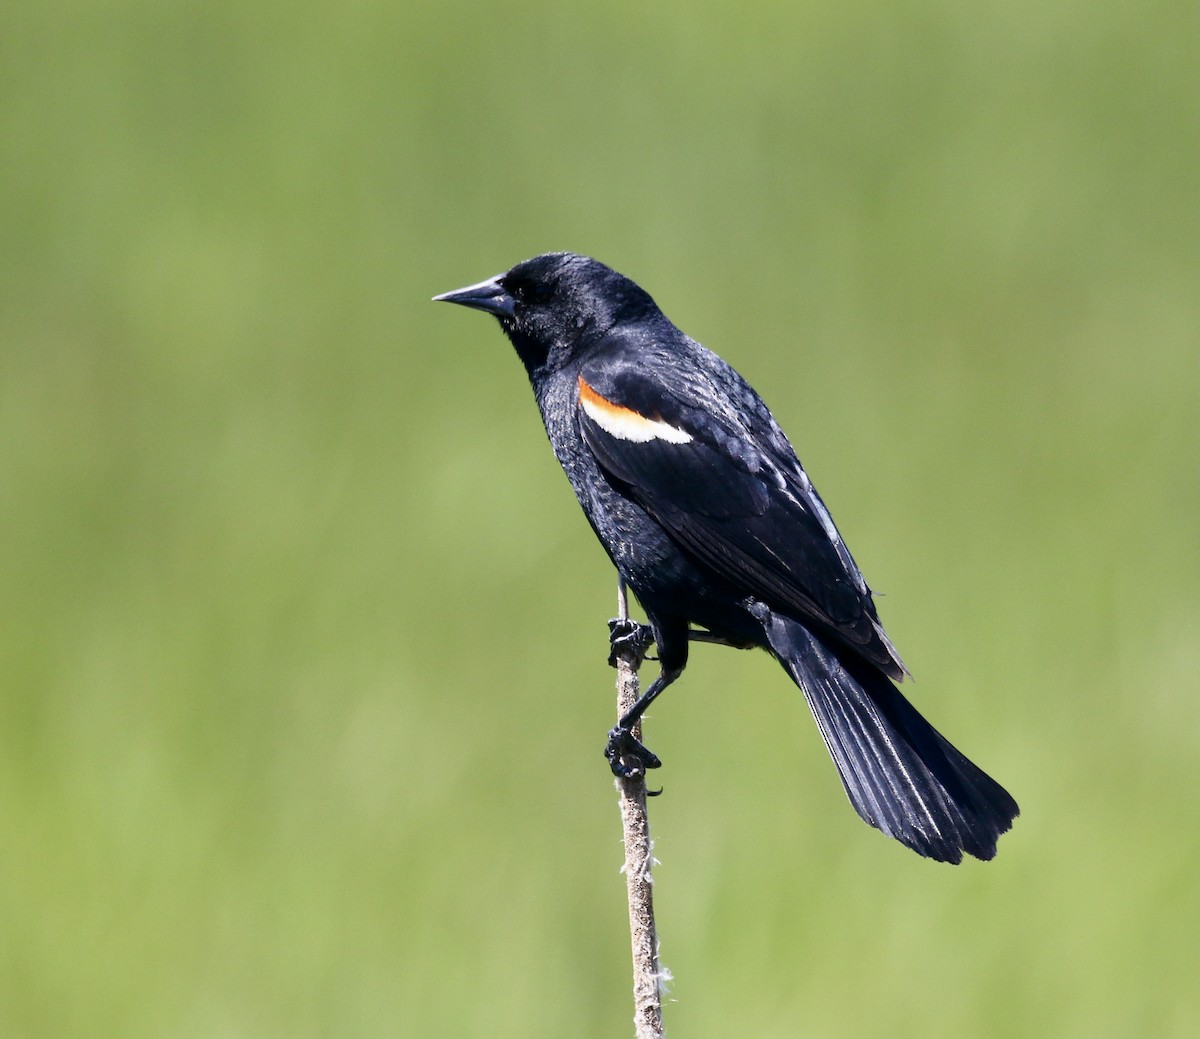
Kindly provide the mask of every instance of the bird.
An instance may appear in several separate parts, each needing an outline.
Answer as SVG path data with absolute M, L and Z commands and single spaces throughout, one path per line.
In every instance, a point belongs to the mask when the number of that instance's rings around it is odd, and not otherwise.
M 615 776 L 641 776 L 662 762 L 632 734 L 644 711 L 684 672 L 691 640 L 766 649 L 804 695 L 854 808 L 864 821 L 926 858 L 958 865 L 966 854 L 988 861 L 1020 810 L 1007 791 L 942 737 L 896 687 L 909 673 L 883 628 L 871 591 L 791 444 L 759 395 L 730 365 L 676 327 L 641 286 L 595 259 L 567 251 L 534 256 L 491 278 L 432 298 L 494 315 L 527 372 L 548 438 L 593 531 L 646 614 L 648 625 L 611 622 L 613 645 L 656 646 L 659 673 L 609 734 L 604 753 Z

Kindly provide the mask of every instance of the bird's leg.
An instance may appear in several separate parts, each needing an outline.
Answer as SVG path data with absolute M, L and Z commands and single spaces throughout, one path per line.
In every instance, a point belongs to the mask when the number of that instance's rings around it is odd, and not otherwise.
M 649 706 L 682 672 L 682 668 L 663 670 L 631 708 L 620 719 L 617 725 L 610 731 L 604 753 L 614 775 L 625 778 L 643 774 L 646 770 L 661 767 L 661 760 L 633 736 L 633 729 Z
M 646 657 L 646 651 L 654 641 L 653 629 L 648 625 L 643 625 L 627 617 L 619 617 L 608 620 L 610 635 L 610 652 L 608 660 L 609 666 L 616 667 L 618 654 L 629 650 L 633 655 L 633 665 L 635 670 Z

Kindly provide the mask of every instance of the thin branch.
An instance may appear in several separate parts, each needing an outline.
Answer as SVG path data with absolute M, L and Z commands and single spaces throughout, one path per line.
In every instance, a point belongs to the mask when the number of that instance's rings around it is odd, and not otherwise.
M 645 778 L 644 773 L 630 778 L 618 778 L 616 784 L 619 790 L 625 852 L 624 871 L 627 883 L 633 966 L 634 1021 L 637 1039 L 662 1039 L 661 984 L 669 975 L 661 969 L 658 959 L 658 943 L 654 914 L 652 885 L 653 846 L 650 839 Z M 639 693 L 637 671 L 642 655 L 630 647 L 617 651 L 617 714 L 619 719 L 637 701 Z M 623 579 L 618 578 L 618 617 L 623 620 L 628 619 L 628 597 Z M 640 722 L 634 729 L 634 737 L 640 739 Z

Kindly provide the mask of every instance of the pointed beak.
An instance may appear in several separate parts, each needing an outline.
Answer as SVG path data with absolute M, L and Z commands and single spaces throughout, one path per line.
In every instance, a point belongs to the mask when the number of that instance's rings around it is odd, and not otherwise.
M 516 301 L 507 291 L 501 283 L 502 274 L 492 278 L 470 286 L 435 296 L 432 300 L 454 303 L 493 314 L 499 317 L 514 317 Z

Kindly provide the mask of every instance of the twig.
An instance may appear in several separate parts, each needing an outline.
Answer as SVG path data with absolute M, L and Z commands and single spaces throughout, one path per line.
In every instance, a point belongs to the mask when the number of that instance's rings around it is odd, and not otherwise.
M 661 984 L 665 976 L 658 962 L 658 944 L 653 906 L 652 885 L 653 846 L 650 839 L 645 778 L 644 773 L 633 777 L 617 779 L 625 852 L 624 871 L 627 883 L 633 966 L 634 1021 L 637 1039 L 661 1039 L 663 1032 L 661 1005 Z M 641 662 L 641 654 L 631 647 L 617 651 L 617 713 L 619 718 L 637 701 L 639 693 L 637 669 Z M 628 619 L 628 597 L 623 579 L 618 578 L 618 617 L 623 620 Z M 640 739 L 640 722 L 634 729 L 633 736 Z

